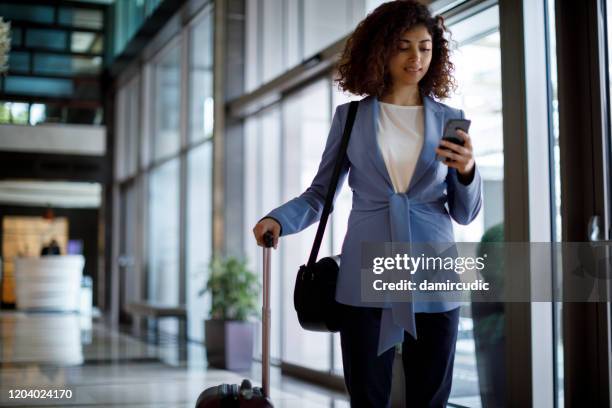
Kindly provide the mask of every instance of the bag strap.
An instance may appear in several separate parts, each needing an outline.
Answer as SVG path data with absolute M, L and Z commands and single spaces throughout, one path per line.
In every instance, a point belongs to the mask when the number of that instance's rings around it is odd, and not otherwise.
M 346 158 L 348 144 L 358 108 L 359 101 L 351 101 L 349 107 L 349 109 L 337 160 L 334 169 L 327 194 L 322 214 L 307 266 L 312 266 L 316 261 L 321 244 L 324 232 L 331 209 L 342 166 Z

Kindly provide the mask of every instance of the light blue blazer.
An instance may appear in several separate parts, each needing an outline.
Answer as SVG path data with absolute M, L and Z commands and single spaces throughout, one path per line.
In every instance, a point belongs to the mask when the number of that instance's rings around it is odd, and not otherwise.
M 348 183 L 353 193 L 352 207 L 342 248 L 336 295 L 337 302 L 355 306 L 383 307 L 378 347 L 378 355 L 403 340 L 405 330 L 417 339 L 414 313 L 447 311 L 462 305 L 456 302 L 440 302 L 366 303 L 361 300 L 360 257 L 362 241 L 377 242 L 455 242 L 451 218 L 461 224 L 468 224 L 476 217 L 482 206 L 482 183 L 478 168 L 469 184 L 465 185 L 458 180 L 456 169 L 448 167 L 435 159 L 435 152 L 443 133 L 443 126 L 449 118 L 464 118 L 464 112 L 438 102 L 428 96 L 422 95 L 424 107 L 424 142 L 407 191 L 400 193 L 395 192 L 377 141 L 377 122 L 380 107 L 376 97 L 368 96 L 360 101 L 347 152 L 349 160 L 342 169 L 335 200 L 348 173 Z M 297 233 L 320 219 L 341 140 L 349 103 L 337 106 L 319 167 L 310 187 L 303 193 L 268 213 L 265 217 L 272 217 L 281 224 L 281 236 Z

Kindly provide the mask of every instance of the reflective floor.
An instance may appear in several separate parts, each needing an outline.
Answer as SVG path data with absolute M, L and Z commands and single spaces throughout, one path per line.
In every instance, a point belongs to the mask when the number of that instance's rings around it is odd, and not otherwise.
M 30 313 L 3 311 L 0 316 L 0 407 L 146 407 L 193 408 L 200 392 L 208 387 L 223 383 L 240 383 L 245 374 L 206 368 L 205 349 L 199 344 L 178 345 L 175 339 L 161 337 L 158 345 L 150 344 L 126 333 L 110 330 L 101 323 L 92 323 L 91 319 L 72 314 L 52 313 Z M 317 408 L 322 407 L 344 408 L 350 406 L 345 395 L 281 376 L 279 369 L 271 369 L 271 393 L 275 407 Z M 257 386 L 260 380 L 260 364 L 254 364 L 250 377 Z

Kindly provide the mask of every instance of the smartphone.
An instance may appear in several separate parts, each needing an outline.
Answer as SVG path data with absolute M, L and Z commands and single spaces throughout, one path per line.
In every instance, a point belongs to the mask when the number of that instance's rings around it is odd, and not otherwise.
M 450 142 L 455 143 L 462 146 L 464 145 L 464 141 L 461 137 L 456 134 L 456 130 L 460 129 L 467 133 L 468 133 L 471 121 L 467 119 L 449 119 L 445 125 L 442 139 L 446 140 Z M 436 154 L 436 160 L 441 161 L 445 159 L 445 157 Z M 438 146 L 442 149 L 449 150 L 442 146 Z

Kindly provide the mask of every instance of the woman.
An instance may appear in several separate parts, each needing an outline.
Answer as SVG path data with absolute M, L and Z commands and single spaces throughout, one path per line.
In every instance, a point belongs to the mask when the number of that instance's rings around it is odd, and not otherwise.
M 346 305 L 346 314 L 340 331 L 345 381 L 353 407 L 385 407 L 389 404 L 395 344 L 401 343 L 408 405 L 416 407 L 445 407 L 450 393 L 460 304 L 451 302 L 365 303 L 360 298 L 360 246 L 363 241 L 396 242 L 454 242 L 451 218 L 462 224 L 468 224 L 477 216 L 482 204 L 480 175 L 475 165 L 470 135 L 458 129 L 457 136 L 464 140 L 464 147 L 441 140 L 444 125 L 448 119 L 464 118 L 463 111 L 449 107 L 432 99 L 448 97 L 454 87 L 448 44 L 443 35 L 446 30 L 441 17 L 432 17 L 427 7 L 411 0 L 399 0 L 382 4 L 361 22 L 349 38 L 338 66 L 340 88 L 356 95 L 367 95 L 360 102 L 347 152 L 348 158 L 341 173 L 337 195 L 347 175 L 353 195 L 353 203 L 343 244 L 336 296 L 337 301 Z M 304 193 L 273 210 L 258 222 L 253 231 L 258 244 L 263 245 L 263 233 L 273 232 L 275 249 L 280 236 L 297 233 L 320 219 L 342 135 L 349 104 L 344 104 L 337 107 L 318 171 L 311 185 Z M 445 161 L 435 160 L 438 153 Z

